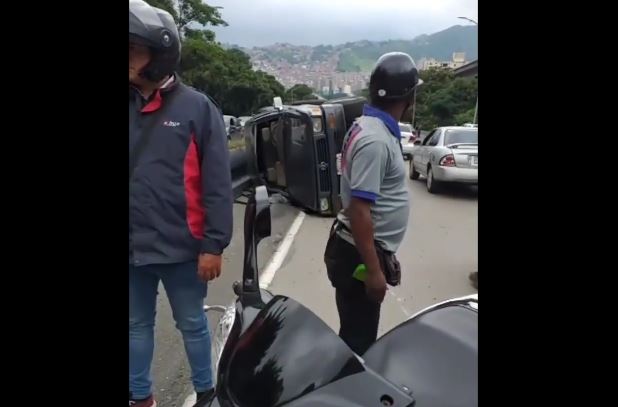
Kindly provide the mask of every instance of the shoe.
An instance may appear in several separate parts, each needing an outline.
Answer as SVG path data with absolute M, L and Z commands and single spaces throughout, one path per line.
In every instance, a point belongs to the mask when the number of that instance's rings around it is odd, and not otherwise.
M 196 403 L 192 406 L 195 407 L 206 407 L 210 405 L 210 403 L 214 397 L 214 389 L 211 389 L 211 390 L 204 392 L 197 393 L 196 398 Z
M 471 273 L 470 272 L 469 278 L 471 281 L 474 288 L 478 290 L 478 271 L 475 272 Z
M 156 401 L 155 401 L 153 396 L 152 395 L 146 399 L 142 400 L 136 400 L 129 398 L 129 406 L 132 407 L 156 407 L 157 405 Z

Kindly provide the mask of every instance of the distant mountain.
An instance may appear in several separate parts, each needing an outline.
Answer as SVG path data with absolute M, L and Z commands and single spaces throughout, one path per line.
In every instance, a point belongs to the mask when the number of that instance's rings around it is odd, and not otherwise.
M 284 44 L 276 44 L 265 47 L 257 47 L 242 50 L 249 54 L 256 65 L 277 65 L 281 63 L 306 65 L 309 70 L 313 66 L 336 62 L 336 72 L 369 72 L 378 57 L 384 53 L 394 51 L 402 51 L 410 54 L 417 62 L 423 58 L 433 58 L 440 61 L 450 61 L 454 52 L 464 52 L 468 62 L 478 58 L 478 30 L 476 26 L 454 26 L 445 30 L 429 35 L 421 35 L 411 40 L 393 40 L 377 42 L 367 40 L 352 42 L 340 45 L 321 45 L 313 47 Z
M 433 58 L 440 61 L 450 61 L 454 52 L 464 52 L 467 60 L 478 59 L 478 31 L 476 26 L 455 26 L 446 30 L 430 35 L 422 35 L 412 40 L 394 40 L 379 42 L 364 41 L 350 44 L 346 44 L 346 48 L 339 55 L 338 71 L 366 71 L 370 70 L 378 57 L 386 52 L 401 51 L 410 54 L 417 62 L 423 58 Z

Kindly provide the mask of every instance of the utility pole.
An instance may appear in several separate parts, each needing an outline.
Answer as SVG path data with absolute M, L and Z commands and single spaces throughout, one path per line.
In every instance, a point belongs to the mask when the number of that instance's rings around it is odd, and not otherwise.
M 478 90 L 477 92 L 477 97 L 475 109 L 473 124 L 476 124 L 477 120 L 478 104 Z M 457 17 L 460 19 L 466 20 L 473 23 L 474 24 L 478 27 L 478 22 L 470 18 L 466 17 Z

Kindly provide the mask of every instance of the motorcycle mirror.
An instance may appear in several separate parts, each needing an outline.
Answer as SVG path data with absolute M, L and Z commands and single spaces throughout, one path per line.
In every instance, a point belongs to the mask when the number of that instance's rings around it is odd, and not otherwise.
M 263 239 L 271 235 L 271 225 L 270 202 L 269 196 L 265 186 L 260 186 L 256 188 L 255 196 L 256 204 L 256 215 L 254 229 L 253 231 L 257 245 Z
M 259 272 L 257 264 L 257 248 L 260 241 L 271 235 L 271 220 L 269 196 L 265 186 L 258 186 L 248 200 L 245 211 L 244 226 L 244 236 L 245 240 L 242 290 L 240 300 L 244 307 L 255 306 L 262 303 L 259 286 Z

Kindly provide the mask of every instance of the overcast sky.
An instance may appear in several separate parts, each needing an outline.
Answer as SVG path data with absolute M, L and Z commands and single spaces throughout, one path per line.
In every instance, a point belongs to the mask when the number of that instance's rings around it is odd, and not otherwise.
M 207 0 L 208 5 L 223 6 L 222 17 L 229 23 L 228 27 L 208 27 L 216 31 L 218 41 L 249 47 L 284 42 L 301 45 L 336 44 L 366 39 L 373 40 L 402 39 L 411 39 L 421 34 L 430 34 L 458 24 L 471 24 L 456 17 L 465 16 L 478 21 L 478 0 Z

